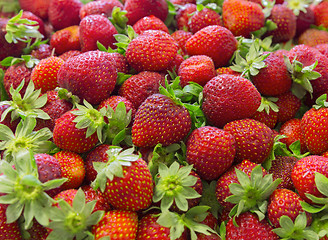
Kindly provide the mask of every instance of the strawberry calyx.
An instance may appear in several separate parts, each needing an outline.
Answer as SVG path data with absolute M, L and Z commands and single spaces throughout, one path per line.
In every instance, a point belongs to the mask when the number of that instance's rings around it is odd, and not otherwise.
M 269 19 L 268 18 L 265 22 L 264 26 L 259 29 L 259 30 L 252 32 L 252 36 L 253 35 L 258 38 L 260 38 L 267 32 L 272 31 L 276 29 L 277 29 L 277 24 L 271 20 Z
M 117 42 L 113 44 L 117 46 L 117 48 L 115 51 L 121 54 L 125 55 L 126 50 L 129 44 L 133 39 L 137 38 L 138 34 L 136 33 L 132 27 L 133 26 L 128 25 L 126 29 L 126 32 L 124 33 L 115 34 L 114 36 Z
M 0 124 L 0 132 L 2 133 L 0 137 L 0 150 L 4 150 L 3 159 L 9 162 L 13 161 L 16 155 L 23 151 L 27 149 L 32 151 L 36 153 L 47 153 L 52 149 L 54 144 L 50 141 L 48 141 L 52 136 L 52 132 L 47 128 L 43 128 L 38 131 L 34 131 L 36 124 L 36 119 L 29 117 L 24 120 L 22 119 L 18 125 L 15 134 L 6 125 Z
M 328 107 L 327 94 L 324 94 L 322 95 L 316 99 L 316 104 L 312 106 L 317 110 L 321 108 L 326 108 Z
M 287 0 L 287 7 L 292 10 L 293 10 L 294 14 L 297 16 L 302 12 L 306 13 L 307 11 L 306 9 L 311 5 L 312 1 L 308 0 Z
M 160 201 L 160 207 L 162 211 L 166 211 L 175 203 L 178 208 L 182 211 L 188 211 L 188 203 L 187 199 L 194 199 L 202 196 L 191 187 L 197 183 L 197 178 L 191 175 L 192 165 L 184 166 L 181 167 L 178 162 L 173 162 L 169 167 L 162 163 L 159 163 L 158 168 L 158 174 L 155 179 L 155 188 L 153 197 L 153 201 L 156 203 Z
M 265 111 L 268 115 L 270 112 L 271 111 L 277 112 L 279 111 L 279 107 L 274 103 L 278 101 L 278 98 L 272 97 L 263 97 L 262 95 L 261 99 L 261 103 L 258 109 L 256 110 L 259 112 Z
M 218 213 L 222 210 L 222 206 L 219 203 L 216 196 L 215 191 L 216 193 L 216 181 L 211 181 L 209 184 L 208 182 L 203 180 L 202 183 L 203 188 L 202 195 L 199 205 L 203 205 L 208 206 L 210 207 L 209 211 L 213 214 L 215 218 L 219 218 Z
M 201 223 L 206 217 L 208 213 L 210 207 L 206 206 L 197 206 L 190 209 L 185 213 L 181 214 L 181 215 L 175 212 L 171 212 L 167 210 L 162 212 L 157 220 L 157 223 L 165 227 L 170 228 L 170 239 L 178 239 L 182 234 L 185 230 L 186 227 L 190 230 L 190 234 L 191 240 L 196 240 L 197 238 L 196 233 L 202 233 L 206 235 L 214 234 L 218 234 L 217 232 L 206 225 Z
M 111 16 L 109 19 L 114 26 L 120 35 L 121 34 L 126 34 L 127 32 L 127 26 L 128 18 L 126 17 L 127 11 L 123 10 L 120 10 L 122 9 L 116 6 L 115 6 L 112 11 Z
M 61 199 L 57 202 L 59 207 L 55 207 L 51 209 L 50 214 L 50 218 L 51 220 L 48 226 L 52 230 L 47 238 L 48 240 L 55 239 L 63 239 L 67 240 L 80 239 L 89 239 L 93 236 L 90 230 L 91 226 L 95 225 L 100 221 L 104 214 L 104 211 L 97 211 L 93 212 L 95 205 L 97 201 L 96 200 L 86 203 L 86 199 L 83 190 L 79 189 L 76 194 L 72 202 L 72 206 L 68 204 L 65 200 Z
M 39 26 L 38 26 L 36 21 L 32 21 L 27 19 L 22 19 L 23 11 L 22 9 L 18 14 L 9 20 L 6 26 L 6 30 L 7 32 L 5 36 L 6 41 L 9 43 L 13 43 L 17 44 L 19 42 L 17 41 L 27 42 L 32 41 L 33 38 L 37 39 L 37 38 L 41 39 L 44 37 L 38 30 Z
M 99 188 L 103 192 L 105 191 L 107 180 L 108 178 L 111 182 L 115 177 L 124 177 L 123 172 L 123 166 L 127 167 L 131 166 L 133 162 L 137 161 L 140 157 L 139 155 L 133 154 L 135 148 L 130 148 L 122 151 L 122 148 L 115 146 L 110 146 L 108 151 L 106 152 L 108 155 L 108 162 L 93 162 L 94 167 L 97 172 L 97 176 L 95 180 L 92 184 L 95 190 Z
M 264 219 L 267 208 L 268 202 L 267 200 L 271 194 L 277 187 L 281 181 L 281 179 L 277 179 L 273 182 L 272 174 L 266 174 L 264 177 L 263 174 L 262 165 L 257 165 L 252 171 L 250 177 L 244 172 L 236 168 L 235 170 L 239 183 L 232 183 L 228 186 L 232 195 L 226 198 L 225 201 L 235 204 L 231 210 L 229 216 L 234 218 L 244 212 L 249 211 L 257 214 L 260 221 Z
M 24 228 L 27 229 L 32 226 L 32 221 L 34 218 L 42 225 L 47 226 L 49 223 L 49 211 L 51 206 L 54 201 L 53 199 L 49 197 L 45 191 L 58 187 L 64 183 L 67 179 L 64 178 L 51 180 L 43 183 L 39 180 L 38 169 L 33 155 L 33 151 L 24 149 L 14 156 L 14 167 L 6 161 L 0 161 L 0 192 L 5 195 L 0 196 L 0 204 L 9 204 L 9 205 L 6 211 L 7 221 L 9 223 L 16 221 L 19 217 L 23 217 L 25 221 Z
M 61 99 L 66 100 L 72 103 L 74 109 L 75 107 L 76 109 L 77 104 L 80 103 L 80 100 L 78 96 L 71 94 L 73 93 L 64 88 L 57 87 L 55 90 L 58 92 L 58 97 Z
M 0 105 L 9 105 L 9 107 L 2 113 L 1 117 L 1 121 L 3 121 L 7 115 L 7 114 L 11 113 L 11 117 L 12 121 L 20 118 L 24 119 L 29 116 L 29 117 L 36 118 L 44 119 L 45 120 L 50 119 L 49 115 L 40 109 L 46 104 L 47 100 L 47 94 L 41 95 L 41 89 L 35 90 L 33 81 L 30 81 L 26 89 L 25 93 L 23 97 L 21 96 L 20 92 L 24 85 L 24 79 L 15 90 L 11 85 L 10 90 L 9 90 L 13 100 L 9 100 L 0 102 Z
M 301 239 L 318 240 L 319 238 L 316 232 L 315 232 L 305 225 L 307 225 L 307 218 L 305 212 L 301 212 L 296 218 L 294 222 L 288 217 L 289 216 L 284 215 L 280 217 L 279 222 L 281 227 L 271 230 L 274 232 L 282 239 Z
M 297 56 L 296 55 L 292 62 L 290 62 L 289 58 L 286 56 L 284 56 L 284 59 L 287 69 L 291 75 L 293 82 L 291 90 L 294 95 L 301 99 L 305 96 L 306 92 L 309 92 L 312 98 L 313 88 L 310 82 L 310 81 L 318 78 L 322 75 L 314 70 L 318 63 L 318 61 L 316 61 L 311 65 L 305 67 L 304 68 L 302 63 L 296 60 Z
M 311 224 L 311 229 L 319 235 L 319 239 L 323 239 L 326 237 L 328 237 L 328 220 L 326 216 L 322 216 L 322 214 L 316 214 Z
M 15 65 L 19 63 L 24 63 L 26 67 L 31 69 L 37 65 L 40 61 L 39 59 L 32 57 L 34 56 L 28 55 L 23 55 L 19 58 L 11 57 L 11 56 L 4 59 L 0 62 L 1 65 L 7 67 Z

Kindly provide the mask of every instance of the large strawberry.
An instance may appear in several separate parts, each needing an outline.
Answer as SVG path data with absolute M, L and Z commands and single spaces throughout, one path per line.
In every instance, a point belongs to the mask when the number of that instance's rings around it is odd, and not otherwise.
M 203 93 L 203 100 L 202 109 L 209 123 L 217 127 L 222 128 L 227 123 L 234 120 L 250 117 L 256 112 L 261 103 L 261 95 L 252 83 L 248 80 L 244 78 L 228 74 L 223 74 L 213 78 L 204 86 Z
M 194 130 L 190 135 L 187 142 L 186 147 L 187 145 L 186 159 L 189 164 L 193 164 L 193 166 L 202 179 L 208 180 L 212 180 L 216 179 L 229 168 L 232 164 L 234 160 L 236 150 L 235 145 L 235 140 L 233 136 L 229 133 L 221 129 L 214 127 L 209 126 L 205 126 Z
M 200 30 L 187 40 L 185 47 L 189 55 L 206 55 L 212 58 L 216 67 L 220 67 L 228 65 L 230 60 L 234 53 L 237 49 L 237 41 L 234 37 L 231 31 L 224 27 L 217 25 L 208 26 Z
M 195 33 L 201 29 L 208 26 L 213 25 L 218 25 L 223 26 L 223 21 L 222 23 L 221 16 L 214 10 L 209 8 L 203 7 L 199 7 L 193 14 L 188 22 L 188 27 L 192 33 Z
M 136 22 L 133 26 L 134 31 L 138 34 L 140 34 L 144 31 L 149 30 L 161 30 L 165 32 L 169 33 L 169 31 L 167 27 L 164 22 L 160 19 L 154 16 L 155 15 L 151 15 L 142 18 Z
M 90 104 L 98 104 L 110 96 L 115 86 L 117 75 L 117 71 L 112 62 L 108 58 L 108 53 L 100 51 L 90 51 L 70 58 L 60 67 L 57 77 L 59 86 L 65 88 L 82 99 L 86 99 Z

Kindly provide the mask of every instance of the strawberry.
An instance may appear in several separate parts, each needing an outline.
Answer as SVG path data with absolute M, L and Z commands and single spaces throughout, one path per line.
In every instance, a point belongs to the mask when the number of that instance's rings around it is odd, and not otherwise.
M 133 26 L 134 31 L 138 34 L 140 34 L 144 31 L 149 30 L 161 30 L 167 33 L 169 33 L 169 31 L 167 27 L 164 22 L 160 19 L 154 16 L 155 15 L 151 15 L 142 18 L 137 21 Z
M 35 58 L 40 60 L 43 59 L 47 58 L 51 56 L 52 56 L 52 52 L 51 47 L 49 44 L 40 44 L 40 45 L 35 48 L 35 49 L 31 51 L 31 56 Z
M 64 62 L 61 58 L 57 57 L 48 57 L 50 58 L 42 59 L 33 69 L 31 75 L 31 79 L 34 83 L 36 89 L 41 89 L 41 92 L 44 93 L 50 90 L 54 90 L 58 85 L 57 80 L 57 74 L 59 69 L 62 65 Z
M 82 52 L 85 52 L 94 50 L 98 50 L 97 41 L 98 41 L 102 44 L 107 48 L 109 47 L 113 48 L 115 47 L 114 43 L 116 42 L 114 35 L 118 33 L 114 26 L 109 19 L 99 14 L 94 14 L 96 15 L 91 15 L 87 16 L 81 20 L 80 24 L 79 33 L 81 48 Z
M 302 198 L 299 197 L 296 193 L 291 190 L 287 189 L 276 189 L 270 196 L 268 208 L 268 218 L 273 226 L 274 227 L 276 228 L 281 227 L 279 221 L 282 216 L 288 216 L 293 222 L 299 214 L 304 211 L 302 208 L 301 204 Z M 310 213 L 307 213 L 307 224 L 308 226 L 312 223 L 312 218 Z
M 90 51 L 70 58 L 60 67 L 57 77 L 58 85 L 70 91 L 81 99 L 85 99 L 91 104 L 98 104 L 110 96 L 115 86 L 117 75 L 117 70 L 111 61 L 107 59 L 107 53 L 99 51 Z
M 234 37 L 230 30 L 224 27 L 217 25 L 208 26 L 200 30 L 187 40 L 186 45 L 186 50 L 189 55 L 206 55 L 212 58 L 215 64 L 216 68 L 228 65 L 230 59 L 237 48 L 237 41 Z
M 304 31 L 310 28 L 311 24 L 315 25 L 315 16 L 313 11 L 311 7 L 306 3 L 304 4 L 306 4 L 303 9 L 302 8 L 299 12 L 299 14 L 295 14 L 297 18 L 296 21 L 296 33 L 295 37 L 297 37 L 301 35 Z M 297 6 L 297 3 L 296 4 Z
M 289 91 L 287 92 L 277 96 L 278 100 L 274 103 L 278 106 L 279 109 L 278 114 L 278 122 L 283 123 L 295 117 L 301 106 L 301 100 L 294 95 L 291 91 Z
M 267 18 L 274 22 L 277 26 L 278 27 L 274 30 L 269 31 L 265 34 L 267 35 L 271 35 L 273 36 L 272 41 L 277 43 L 281 42 L 285 42 L 290 40 L 293 39 L 296 33 L 296 17 L 293 11 L 283 4 L 275 4 L 272 9 L 271 12 L 270 16 Z
M 178 43 L 179 47 L 181 50 L 182 51 L 181 54 L 185 55 L 187 54 L 186 50 L 185 45 L 187 41 L 193 34 L 191 32 L 187 32 L 183 30 L 175 30 L 171 35 L 176 42 Z
M 323 197 L 324 195 L 320 193 L 316 185 L 315 180 L 315 172 L 320 173 L 327 177 L 328 177 L 328 158 L 316 155 L 311 155 L 301 159 L 295 164 L 291 175 L 294 186 L 301 198 L 307 202 L 311 204 L 312 202 L 308 197 L 307 199 L 307 194 L 311 194 L 317 197 Z
M 61 187 L 64 190 L 72 188 L 76 188 L 80 187 L 84 179 L 85 175 L 85 171 L 84 162 L 81 156 L 76 153 L 68 151 L 59 151 L 53 156 L 58 160 L 61 170 L 63 178 L 64 177 L 68 179 Z
M 22 238 L 19 226 L 17 221 L 10 223 L 7 222 L 6 212 L 7 206 L 4 204 L 0 204 L 0 217 L 1 221 L 0 228 L 0 238 L 3 239 L 19 240 L 22 239 Z
M 106 57 L 110 60 L 111 60 L 115 67 L 116 67 L 117 71 L 121 73 L 128 74 L 130 70 L 130 68 L 127 61 L 126 57 L 124 55 L 117 52 L 114 52 L 106 54 Z M 117 85 L 122 83 L 117 82 Z
M 103 14 L 107 17 L 110 17 L 112 13 L 113 8 L 116 7 L 123 9 L 123 4 L 118 0 L 99 0 L 97 1 L 89 2 L 82 6 L 80 10 L 79 15 L 81 20 L 85 17 L 89 15 L 98 14 L 100 15 Z
M 189 136 L 186 145 L 187 146 L 186 159 L 189 164 L 192 164 L 196 171 L 201 177 L 203 179 L 208 181 L 217 179 L 220 175 L 226 171 L 232 164 L 235 156 L 236 151 L 235 146 L 235 140 L 233 136 L 229 133 L 221 129 L 214 127 L 209 126 L 205 126 L 194 130 Z
M 182 6 L 187 4 L 190 3 L 196 4 L 196 0 L 170 0 L 170 2 L 174 3 L 172 4 L 181 5 Z
M 195 11 L 188 22 L 188 28 L 193 34 L 205 27 L 212 25 L 218 25 L 223 26 L 223 23 L 220 16 L 217 12 L 212 9 L 204 7 L 202 9 Z
M 270 225 L 267 220 L 264 219 L 260 221 L 255 213 L 246 212 L 235 218 L 236 226 L 233 222 L 232 217 L 228 222 L 226 226 L 226 239 L 233 240 L 242 239 L 246 240 L 259 239 L 264 239 L 268 240 L 279 239 L 279 238 L 272 230 L 274 229 Z
M 32 222 L 32 227 L 28 229 L 27 230 L 23 229 L 23 223 L 21 223 L 21 231 L 23 236 L 25 236 L 25 231 L 29 234 L 30 238 L 30 239 L 37 240 L 44 240 L 49 235 L 48 230 L 47 228 L 39 223 L 34 219 Z
M 80 50 L 81 48 L 80 43 L 79 30 L 79 26 L 75 25 L 74 25 L 62 29 L 57 31 L 53 34 L 52 35 L 50 39 L 50 44 L 53 50 L 54 49 L 55 49 L 56 54 L 60 55 L 68 51 L 73 50 Z
M 65 61 L 66 61 L 71 57 L 77 56 L 78 55 L 82 53 L 81 51 L 77 50 L 70 50 L 60 55 L 59 57 Z
M 181 141 L 186 137 L 191 128 L 191 119 L 190 114 L 186 108 L 169 97 L 161 94 L 153 94 L 146 99 L 140 106 L 137 111 L 135 117 L 132 127 L 132 138 L 133 144 L 139 147 L 152 147 L 159 143 L 165 146 Z
M 328 32 L 324 30 L 321 30 L 313 28 L 305 30 L 299 37 L 298 40 L 298 44 L 304 44 L 313 47 L 319 44 L 323 44 L 328 43 Z
M 316 104 L 309 110 L 304 114 L 301 120 L 301 128 L 303 135 L 305 143 L 310 153 L 320 155 L 328 150 L 328 144 L 327 140 L 328 136 L 328 127 L 326 123 L 328 116 L 327 99 L 327 95 L 325 94 L 316 100 Z
M 92 227 L 92 232 L 95 236 L 95 240 L 100 240 L 102 237 L 109 236 L 111 240 L 132 240 L 136 239 L 137 235 L 138 223 L 138 217 L 136 212 L 124 210 L 111 210 L 106 212 L 102 219 L 101 219 L 99 223 Z
M 19 0 L 20 8 L 26 11 L 29 11 L 33 13 L 39 17 L 43 19 L 47 19 L 48 15 L 48 10 L 50 3 L 51 0 Z
M 178 50 L 178 45 L 172 37 L 167 33 L 160 30 L 148 30 L 139 35 L 128 44 L 126 51 L 126 58 L 128 62 L 135 70 L 139 72 L 144 71 L 162 71 L 168 69 L 176 54 Z
M 93 212 L 100 210 L 108 211 L 112 208 L 111 207 L 106 201 L 102 194 L 99 190 L 97 191 L 93 189 L 90 185 L 83 185 L 81 188 L 84 192 L 86 199 L 87 202 L 94 201 L 92 200 L 97 200 Z
M 326 44 L 319 44 L 313 47 L 315 48 L 324 55 L 328 57 L 328 43 L 324 43 Z
M 184 5 L 182 6 L 184 7 L 178 8 L 175 18 L 175 19 L 177 23 L 177 29 L 186 31 L 190 32 L 189 26 L 188 24 L 192 16 L 197 10 L 197 5 L 194 3 L 188 3 Z
M 228 74 L 229 74 L 237 76 L 241 76 L 241 73 L 237 72 L 233 70 L 229 67 L 220 67 L 216 69 L 217 75 Z
M 211 124 L 217 127 L 222 128 L 225 124 L 234 120 L 250 117 L 256 112 L 261 103 L 261 95 L 250 81 L 244 78 L 228 74 L 223 74 L 213 78 L 204 86 L 203 93 L 203 100 L 202 109 L 207 120 Z M 243 91 L 243 95 L 239 94 Z
M 265 124 L 267 126 L 272 129 L 276 126 L 278 117 L 278 112 L 270 108 L 268 110 L 259 108 L 254 114 L 251 118 Z
M 195 55 L 197 56 L 192 56 L 183 61 L 179 67 L 177 73 L 180 78 L 180 85 L 183 87 L 187 85 L 191 82 L 195 82 L 202 86 L 203 86 L 210 80 L 217 75 L 216 74 L 214 63 L 213 60 L 209 57 L 205 55 Z
M 51 0 L 50 3 L 48 10 L 48 14 L 49 20 L 53 27 L 58 30 L 71 26 L 75 25 L 79 25 L 80 20 L 79 16 L 79 12 L 82 6 L 83 5 L 81 1 L 77 0 Z
M 45 37 L 46 37 L 46 34 L 43 20 L 31 12 L 29 11 L 23 11 L 22 17 L 20 18 L 30 20 L 36 22 L 36 24 L 30 26 L 36 26 L 38 31 Z
M 263 27 L 265 23 L 265 17 L 261 7 L 259 4 L 253 2 L 241 0 L 227 0 L 223 2 L 222 11 L 222 15 L 224 26 L 230 30 L 235 36 L 239 36 L 250 37 L 252 32 L 256 31 Z
M 0 124 L 6 125 L 7 126 L 14 132 L 19 122 L 19 119 L 13 120 L 12 120 L 10 115 L 8 115 L 3 119 L 1 118 L 0 120 Z M 1 117 L 4 112 L 5 111 L 11 106 L 9 105 L 0 105 L 0 115 Z
M 127 13 L 126 12 L 126 16 L 128 19 L 128 24 L 131 25 L 135 24 L 138 20 L 146 16 L 154 15 L 163 21 L 165 21 L 166 18 L 168 14 L 168 5 L 166 1 L 164 0 L 153 1 L 151 0 L 126 0 L 124 5 L 124 9 Z
M 328 20 L 327 22 L 328 14 L 328 3 L 327 1 L 323 1 L 316 5 L 312 5 L 311 7 L 314 13 L 315 19 L 315 25 L 318 26 L 322 26 L 325 28 L 327 28 L 328 26 Z
M 145 99 L 155 93 L 159 93 L 159 86 L 165 86 L 165 81 L 164 76 L 156 72 L 144 71 L 132 76 L 125 81 L 122 85 L 119 90 L 119 95 L 124 97 L 130 101 L 137 110 Z

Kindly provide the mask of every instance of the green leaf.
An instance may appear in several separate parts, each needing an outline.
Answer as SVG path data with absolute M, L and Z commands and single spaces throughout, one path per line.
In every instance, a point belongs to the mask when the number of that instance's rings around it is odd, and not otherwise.
M 85 206 L 86 202 L 85 195 L 82 189 L 80 188 L 77 192 L 74 198 L 72 203 L 73 209 L 77 212 L 81 213 Z
M 102 218 L 105 212 L 103 211 L 96 211 L 87 218 L 86 225 L 90 226 L 92 225 L 96 225 Z
M 7 207 L 6 211 L 7 223 L 11 223 L 14 222 L 21 216 L 24 206 L 25 205 L 20 202 L 15 202 Z
M 321 193 L 326 196 L 328 197 L 328 188 L 327 190 L 328 182 L 328 178 L 324 175 L 318 172 L 315 172 L 315 180 L 316 186 L 320 192 Z

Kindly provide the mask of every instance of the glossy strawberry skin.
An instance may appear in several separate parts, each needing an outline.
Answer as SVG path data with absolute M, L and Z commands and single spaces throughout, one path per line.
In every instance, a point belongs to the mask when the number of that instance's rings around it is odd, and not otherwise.
M 115 6 L 120 8 L 123 9 L 123 4 L 118 0 L 112 0 L 108 1 L 104 0 L 101 0 L 97 1 L 89 2 L 82 6 L 80 10 L 79 15 L 81 20 L 85 17 L 89 15 L 98 14 L 103 14 L 107 17 L 110 17 L 113 9 Z
M 176 31 L 171 34 L 171 35 L 173 38 L 178 44 L 181 51 L 182 51 L 181 54 L 186 55 L 187 53 L 185 46 L 185 45 L 187 41 L 193 34 L 191 32 L 187 32 L 183 30 L 176 30 Z
M 279 99 L 274 103 L 278 106 L 279 110 L 278 113 L 278 117 L 277 121 L 281 123 L 283 123 L 289 120 L 294 118 L 299 110 L 301 106 L 301 100 L 296 97 L 291 91 L 289 91 L 280 95 L 276 96 Z
M 114 35 L 118 33 L 113 24 L 108 20 L 110 19 L 98 14 L 94 14 L 96 15 L 91 15 L 87 16 L 81 20 L 80 25 L 79 32 L 81 47 L 82 52 L 92 51 L 98 49 L 97 45 L 97 41 L 98 41 L 107 48 L 110 47 L 114 49 L 117 47 L 113 44 L 116 42 Z
M 117 71 L 112 62 L 108 58 L 108 53 L 99 51 L 90 51 L 68 59 L 60 68 L 57 77 L 59 86 L 65 88 L 73 93 L 73 94 L 78 96 L 81 100 L 85 99 L 91 104 L 96 105 L 110 96 L 115 87 L 117 76 Z
M 217 12 L 212 9 L 206 8 L 204 8 L 200 11 L 196 11 L 192 16 L 188 24 L 189 28 L 192 33 L 195 33 L 201 29 L 208 26 L 213 25 L 218 25 L 223 26 L 223 23 L 220 16 Z
M 59 55 L 71 50 L 79 50 L 81 49 L 79 33 L 79 27 L 78 25 L 74 25 L 62 29 L 57 31 L 51 36 L 50 40 L 50 44 L 53 49 L 55 49 L 55 53 Z
M 96 144 L 98 142 L 98 138 L 96 132 L 87 138 L 86 137 L 86 128 L 82 129 L 78 129 L 75 127 L 76 123 L 72 121 L 77 117 L 71 112 L 78 109 L 74 109 L 67 112 L 57 119 L 55 125 L 53 132 L 53 140 L 56 145 L 60 148 L 64 150 L 68 150 L 77 153 L 83 153 L 88 151 L 92 149 Z
M 19 226 L 17 221 L 11 223 L 7 223 L 7 219 L 6 214 L 7 205 L 3 204 L 0 204 L 0 220 L 1 218 L 0 225 L 0 238 L 3 239 L 17 240 L 21 240 L 22 238 Z
M 306 197 L 305 193 L 311 194 L 317 197 L 324 197 L 318 190 L 315 183 L 315 172 L 321 173 L 328 178 L 328 158 L 321 156 L 315 155 L 311 155 L 301 159 L 296 163 L 294 167 L 291 175 L 294 186 L 301 198 L 312 205 L 312 201 Z
M 160 19 L 154 16 L 155 15 L 151 15 L 142 18 L 136 22 L 133 26 L 134 31 L 138 34 L 140 34 L 145 31 L 148 30 L 161 30 L 167 33 L 169 33 L 169 31 L 167 27 L 164 22 Z
M 202 179 L 210 181 L 216 179 L 223 173 L 232 165 L 235 155 L 236 151 L 235 146 L 235 140 L 233 136 L 225 131 L 224 130 L 209 126 L 205 126 L 194 130 L 188 138 L 188 140 L 186 144 L 187 148 L 187 161 L 189 164 L 193 164 L 193 166 Z
M 216 68 L 228 65 L 230 59 L 237 48 L 237 41 L 231 32 L 231 31 L 224 27 L 217 25 L 208 26 L 200 30 L 187 40 L 186 45 L 186 50 L 189 55 L 206 55 L 212 58 L 215 64 Z
M 126 57 L 129 63 L 135 70 L 139 72 L 144 71 L 160 71 L 167 70 L 174 58 L 178 50 L 178 45 L 172 37 L 167 33 L 160 30 L 147 30 L 131 41 L 128 46 L 126 50 Z
M 262 112 L 256 111 L 255 113 L 251 118 L 263 123 L 268 126 L 268 127 L 272 129 L 276 126 L 278 117 L 278 112 L 276 112 L 271 109 L 270 108 L 269 115 L 265 110 L 261 111 Z
M 139 147 L 152 147 L 159 143 L 165 146 L 181 141 L 186 137 L 191 128 L 191 118 L 187 109 L 183 106 L 178 105 L 168 97 L 161 94 L 153 94 L 145 100 L 137 110 L 132 128 L 132 140 L 135 145 Z
M 203 100 L 202 109 L 209 123 L 222 129 L 225 124 L 234 120 L 250 117 L 254 114 L 260 105 L 261 101 L 261 95 L 250 81 L 244 78 L 228 74 L 223 74 L 213 78 L 204 86 L 203 93 Z

